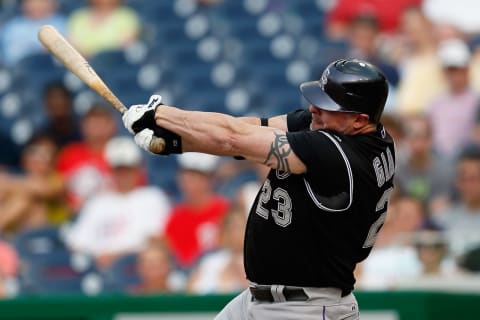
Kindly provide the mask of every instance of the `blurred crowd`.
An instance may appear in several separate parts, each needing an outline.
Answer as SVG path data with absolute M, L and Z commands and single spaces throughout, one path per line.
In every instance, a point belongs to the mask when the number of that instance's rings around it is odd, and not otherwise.
M 91 294 L 119 292 L 131 294 L 153 294 L 175 292 L 198 294 L 237 292 L 248 285 L 243 268 L 243 236 L 249 209 L 267 171 L 266 167 L 241 161 L 188 152 L 168 159 L 141 152 L 119 124 L 119 115 L 102 101 L 95 101 L 79 108 L 74 107 L 75 94 L 63 79 L 54 79 L 43 86 L 35 107 L 42 110 L 43 119 L 25 139 L 17 139 L 18 132 L 0 132 L 0 297 L 65 292 Z M 285 14 L 292 2 L 318 7 L 318 37 L 344 45 L 344 50 L 334 58 L 358 57 L 378 65 L 387 75 L 391 90 L 382 122 L 396 141 L 396 186 L 385 223 L 370 257 L 356 268 L 358 289 L 436 288 L 480 288 L 480 82 L 480 20 L 475 16 L 480 10 L 480 3 L 473 0 L 457 0 L 454 4 L 446 0 L 339 0 L 335 1 L 293 0 L 237 1 L 253 8 L 262 7 L 265 13 Z M 104 0 L 74 1 L 38 0 L 4 1 L 0 2 L 0 66 L 7 70 L 20 69 L 25 58 L 45 51 L 35 36 L 42 24 L 52 24 L 88 58 L 110 50 L 124 50 L 145 40 L 144 12 L 148 11 L 149 1 Z M 208 10 L 215 17 L 228 0 L 176 0 L 179 9 Z M 154 179 L 173 172 L 174 180 L 164 185 Z M 292 109 L 306 106 L 300 99 Z M 249 68 L 257 68 L 254 55 Z

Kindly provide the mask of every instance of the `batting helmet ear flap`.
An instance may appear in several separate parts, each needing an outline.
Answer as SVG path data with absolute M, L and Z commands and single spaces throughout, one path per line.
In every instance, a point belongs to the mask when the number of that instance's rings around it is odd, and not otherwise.
M 300 89 L 304 98 L 314 106 L 323 110 L 347 112 L 362 113 L 367 114 L 370 118 L 370 122 L 375 123 L 379 122 L 382 113 L 384 108 L 388 93 L 388 84 L 385 76 L 377 67 L 365 61 L 357 59 L 341 59 L 333 62 L 329 64 L 318 81 L 305 82 L 300 85 Z

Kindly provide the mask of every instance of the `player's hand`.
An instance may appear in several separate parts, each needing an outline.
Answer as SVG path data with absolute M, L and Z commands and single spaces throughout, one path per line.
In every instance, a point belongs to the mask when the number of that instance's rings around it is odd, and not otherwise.
M 155 118 L 155 109 L 161 104 L 162 97 L 159 95 L 152 95 L 149 100 L 147 104 L 136 105 L 132 105 L 122 116 L 122 120 L 125 127 L 131 134 L 136 134 L 147 128 L 152 130 L 156 127 Z
M 152 153 L 149 148 L 154 135 L 154 133 L 152 129 L 146 128 L 142 130 L 135 134 L 134 139 L 135 143 L 140 147 L 150 153 Z
M 182 153 L 182 142 L 181 137 L 173 132 L 158 126 L 156 126 L 152 129 L 146 127 L 137 133 L 136 133 L 134 137 L 135 143 L 143 149 L 151 153 L 150 147 L 153 137 L 159 137 L 164 139 L 165 143 L 165 147 L 163 151 L 157 154 L 165 155 L 172 154 L 178 154 Z

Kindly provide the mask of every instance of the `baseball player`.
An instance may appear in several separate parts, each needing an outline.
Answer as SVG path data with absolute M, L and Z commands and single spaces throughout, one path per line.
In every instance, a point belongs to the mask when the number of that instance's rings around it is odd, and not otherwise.
M 333 61 L 324 71 L 320 80 L 302 83 L 299 90 L 310 104 L 307 110 L 297 110 L 284 115 L 266 119 L 250 118 L 235 118 L 225 114 L 188 111 L 160 104 L 160 96 L 152 96 L 149 104 L 132 106 L 123 118 L 125 126 L 134 134 L 137 143 L 147 150 L 153 135 L 162 136 L 168 144 L 163 154 L 194 151 L 226 156 L 241 156 L 249 160 L 267 165 L 271 170 L 256 198 L 249 215 L 244 244 L 244 264 L 250 287 L 230 302 L 215 319 L 359 319 L 358 304 L 352 292 L 355 280 L 353 274 L 356 264 L 368 256 L 385 219 L 389 197 L 392 192 L 395 163 L 394 142 L 379 121 L 383 111 L 388 91 L 387 79 L 378 68 L 367 62 L 355 59 Z

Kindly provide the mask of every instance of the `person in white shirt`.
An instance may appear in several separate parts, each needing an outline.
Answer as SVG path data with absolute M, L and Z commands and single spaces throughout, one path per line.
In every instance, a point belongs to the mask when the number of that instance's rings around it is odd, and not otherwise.
M 107 267 L 122 255 L 139 251 L 150 236 L 161 234 L 168 214 L 170 210 L 170 202 L 165 193 L 157 187 L 144 185 L 145 175 L 142 168 L 142 153 L 132 140 L 125 137 L 114 137 L 107 145 L 105 151 L 106 160 L 111 165 L 114 185 L 114 190 L 97 194 L 87 201 L 80 211 L 78 218 L 68 230 L 66 236 L 66 242 L 72 250 L 93 256 L 97 264 L 101 268 Z
M 454 256 L 459 257 L 474 248 L 480 246 L 480 235 L 479 231 L 480 225 L 480 146 L 473 145 L 464 149 L 458 159 L 456 165 L 456 171 L 455 184 L 458 194 L 458 200 L 445 210 L 433 216 L 436 223 L 444 228 L 448 241 L 450 250 Z
M 222 224 L 221 235 L 223 244 L 221 248 L 207 254 L 202 257 L 190 276 L 187 287 L 188 292 L 195 294 L 228 293 L 239 292 L 247 288 L 249 284 L 243 268 L 243 242 L 246 223 L 246 217 L 242 207 L 233 207 L 224 218 Z

